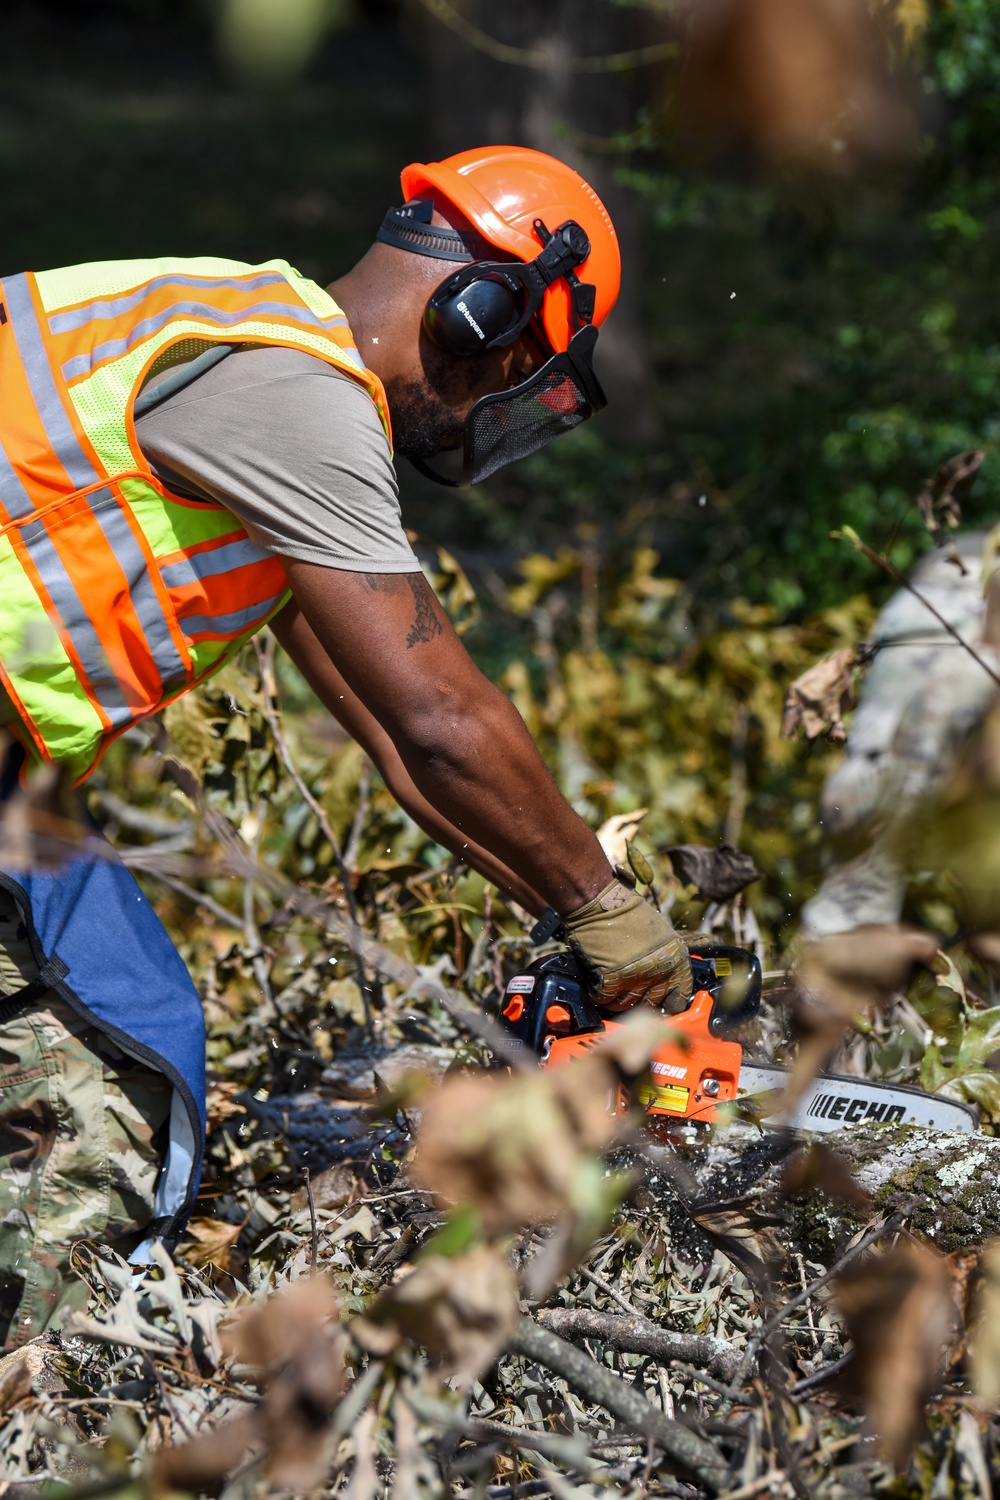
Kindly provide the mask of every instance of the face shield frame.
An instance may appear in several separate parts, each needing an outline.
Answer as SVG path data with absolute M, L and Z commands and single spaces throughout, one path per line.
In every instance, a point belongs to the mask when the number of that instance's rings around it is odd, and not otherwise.
M 503 467 L 538 451 L 559 435 L 572 429 L 605 408 L 608 401 L 592 364 L 599 331 L 588 323 L 574 334 L 566 350 L 552 355 L 541 367 L 515 386 L 480 397 L 471 408 L 464 423 L 461 453 L 461 468 L 458 477 L 432 468 L 429 461 L 413 458 L 409 461 L 427 477 L 447 487 L 462 488 L 482 482 Z
M 433 203 L 428 199 L 415 199 L 387 213 L 376 239 L 417 254 L 464 262 L 439 284 L 427 302 L 423 322 L 425 333 L 440 348 L 458 358 L 511 345 L 537 322 L 546 293 L 561 278 L 569 287 L 573 332 L 567 349 L 550 355 L 538 370 L 515 386 L 484 395 L 471 407 L 464 424 L 462 445 L 434 457 L 446 465 L 444 472 L 413 456 L 409 460 L 420 473 L 443 486 L 461 488 L 480 482 L 507 465 L 534 452 L 607 407 L 607 399 L 592 364 L 598 331 L 593 325 L 597 287 L 580 281 L 575 269 L 589 258 L 591 245 L 585 230 L 572 218 L 550 232 L 540 217 L 532 224 L 543 249 L 531 262 L 479 260 L 468 238 L 452 228 L 432 225 Z M 468 307 L 458 305 L 477 282 L 507 294 L 490 308 L 491 322 L 502 309 L 500 325 L 483 330 Z M 458 338 L 454 337 L 456 307 L 459 313 Z M 470 339 L 462 320 L 478 335 Z

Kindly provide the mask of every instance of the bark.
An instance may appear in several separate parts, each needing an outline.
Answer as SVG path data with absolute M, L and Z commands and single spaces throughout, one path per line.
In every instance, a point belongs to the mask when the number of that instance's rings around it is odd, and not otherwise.
M 730 1381 L 741 1363 L 741 1351 L 725 1341 L 706 1335 L 685 1334 L 665 1329 L 645 1317 L 603 1312 L 583 1307 L 542 1309 L 537 1315 L 539 1322 L 551 1332 L 567 1339 L 591 1338 L 619 1351 L 652 1356 L 663 1361 L 679 1360 L 706 1370 L 724 1381 Z
M 927 1130 L 909 1126 L 871 1126 L 856 1127 L 824 1137 L 826 1143 L 837 1151 L 872 1200 L 874 1212 L 885 1216 L 897 1210 L 905 1214 L 908 1228 L 925 1235 L 944 1252 L 981 1245 L 1000 1237 L 1000 1138 Z M 787 1205 L 788 1227 L 777 1234 L 785 1245 L 827 1265 L 864 1218 L 814 1191 Z M 741 1161 L 761 1148 L 756 1133 L 732 1127 L 706 1150 L 697 1175 L 706 1197 L 726 1198 L 750 1186 L 740 1179 Z M 758 1176 L 756 1188 L 763 1208 L 775 1208 L 780 1198 L 781 1159 Z
M 515 1353 L 543 1365 L 561 1376 L 580 1394 L 602 1406 L 631 1429 L 649 1438 L 683 1471 L 696 1479 L 714 1495 L 724 1492 L 729 1480 L 730 1468 L 722 1453 L 711 1443 L 680 1423 L 668 1418 L 640 1394 L 582 1351 L 526 1318 L 521 1318 L 510 1346 Z

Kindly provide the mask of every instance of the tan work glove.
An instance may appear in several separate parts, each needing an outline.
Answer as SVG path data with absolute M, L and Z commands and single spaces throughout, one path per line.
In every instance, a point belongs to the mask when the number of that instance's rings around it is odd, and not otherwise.
M 687 948 L 669 920 L 616 878 L 592 900 L 563 919 L 569 945 L 575 954 L 596 976 L 598 983 L 592 998 L 604 1009 L 617 1013 L 643 1002 L 661 1007 L 673 1015 L 689 1006 L 693 985 Z

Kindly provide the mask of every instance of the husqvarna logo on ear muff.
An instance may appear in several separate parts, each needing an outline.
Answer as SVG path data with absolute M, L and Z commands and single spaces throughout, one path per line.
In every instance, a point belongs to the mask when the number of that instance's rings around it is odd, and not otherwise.
M 457 303 L 458 308 L 477 335 L 479 339 L 485 341 L 485 335 L 482 329 L 472 314 L 464 300 Z

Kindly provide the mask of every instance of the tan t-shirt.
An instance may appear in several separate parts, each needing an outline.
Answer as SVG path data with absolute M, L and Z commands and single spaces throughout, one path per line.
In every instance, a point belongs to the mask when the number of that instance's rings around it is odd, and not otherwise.
M 136 420 L 136 432 L 144 455 L 159 478 L 178 493 L 223 504 L 238 516 L 256 543 L 279 555 L 350 571 L 398 573 L 420 570 L 402 525 L 396 478 L 385 433 L 372 400 L 360 384 L 312 355 L 285 348 L 254 347 L 237 350 Z

